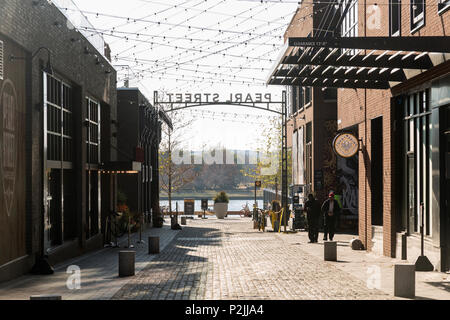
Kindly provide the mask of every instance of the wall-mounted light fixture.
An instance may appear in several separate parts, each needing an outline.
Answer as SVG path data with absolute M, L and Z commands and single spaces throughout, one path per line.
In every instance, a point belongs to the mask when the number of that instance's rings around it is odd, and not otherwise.
M 43 71 L 51 75 L 53 75 L 53 69 L 51 63 L 51 50 L 45 47 L 41 47 L 32 55 L 31 60 L 33 60 L 41 50 L 43 50 L 47 51 L 48 56 L 46 65 L 43 69 Z M 10 61 L 19 60 L 26 60 L 26 57 L 17 57 L 13 55 L 10 55 Z

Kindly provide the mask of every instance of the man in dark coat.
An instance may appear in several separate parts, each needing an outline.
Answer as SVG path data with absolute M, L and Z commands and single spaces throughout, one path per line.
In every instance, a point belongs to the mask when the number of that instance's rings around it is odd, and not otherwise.
M 305 203 L 305 209 L 307 214 L 308 232 L 309 240 L 310 238 L 310 243 L 317 243 L 318 241 L 319 227 L 320 211 L 321 211 L 319 202 L 315 199 L 313 194 L 309 194 L 308 199 Z
M 334 199 L 334 193 L 335 192 L 331 191 L 327 200 L 325 200 L 321 208 L 322 213 L 324 218 L 324 236 L 323 240 L 327 242 L 329 236 L 330 241 L 333 241 L 333 236 L 334 238 L 336 220 L 337 216 L 340 212 L 340 207 L 338 201 Z

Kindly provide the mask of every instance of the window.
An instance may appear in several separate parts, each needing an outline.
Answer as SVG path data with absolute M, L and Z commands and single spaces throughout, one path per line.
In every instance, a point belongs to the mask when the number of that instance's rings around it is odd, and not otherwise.
M 343 19 L 341 28 L 342 28 L 341 33 L 343 37 L 358 37 L 358 1 L 350 0 L 343 0 L 342 10 L 344 10 L 349 2 L 351 2 L 350 6 L 344 18 Z M 348 53 L 352 55 L 356 53 L 356 50 L 352 50 Z
M 312 91 L 311 87 L 305 87 L 304 90 L 304 104 L 307 105 L 310 103 L 311 103 L 312 99 Z
M 45 99 L 46 107 L 46 125 L 47 147 L 47 160 L 54 161 L 59 161 L 71 163 L 73 160 L 73 128 L 72 111 L 73 107 L 72 102 L 72 88 L 68 85 L 53 76 L 46 74 L 46 95 Z
M 405 101 L 404 109 L 405 119 L 405 133 L 404 140 L 406 153 L 405 158 L 407 169 L 405 188 L 407 211 L 407 215 L 406 219 L 409 223 L 408 232 L 420 232 L 421 218 L 421 205 L 423 204 L 425 234 L 429 236 L 432 235 L 432 218 L 430 181 L 432 181 L 432 174 L 431 157 L 432 157 L 430 140 L 431 136 L 431 120 L 430 97 L 430 91 L 427 90 L 411 94 Z
M 347 37 L 356 37 L 358 34 L 358 14 L 357 9 L 358 11 L 357 1 L 349 0 L 344 0 L 342 7 L 342 10 L 344 10 L 348 3 L 352 1 L 352 3 L 345 16 L 342 23 L 342 36 Z
M 411 32 L 415 32 L 418 28 L 422 27 L 425 23 L 425 1 L 423 0 L 411 0 L 410 8 L 411 16 Z
M 295 114 L 297 112 L 298 108 L 298 91 L 297 87 L 293 86 L 295 87 L 291 87 L 291 114 Z
M 389 3 L 390 24 L 390 35 L 393 36 L 398 36 L 400 35 L 401 23 L 401 0 L 391 0 Z
M 308 122 L 306 125 L 306 134 L 305 139 L 306 137 L 305 153 L 306 167 L 305 182 L 307 186 L 307 191 L 308 193 L 313 191 L 312 188 L 312 178 L 313 180 L 312 171 L 312 122 Z
M 100 161 L 100 107 L 99 103 L 89 98 L 86 98 L 86 124 L 88 132 L 87 133 L 87 139 L 86 143 L 87 151 L 87 162 L 91 164 L 98 164 Z
M 4 53 L 4 45 L 3 41 L 0 41 L 0 80 L 3 80 L 4 78 L 4 63 L 3 65 L 4 56 L 3 51 Z
M 443 13 L 445 11 L 450 8 L 450 0 L 440 0 L 438 4 L 438 11 L 439 13 Z

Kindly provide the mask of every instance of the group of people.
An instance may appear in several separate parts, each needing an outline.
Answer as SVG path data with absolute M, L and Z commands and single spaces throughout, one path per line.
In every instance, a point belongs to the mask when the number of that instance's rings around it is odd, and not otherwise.
M 335 198 L 335 194 L 331 191 L 328 196 L 328 199 L 325 200 L 321 206 L 319 202 L 312 193 L 308 195 L 308 199 L 305 203 L 305 209 L 307 214 L 308 230 L 308 235 L 311 243 L 318 243 L 319 230 L 320 218 L 322 214 L 323 220 L 324 232 L 324 236 L 323 240 L 326 241 L 328 240 L 333 241 L 335 231 L 336 219 L 340 212 L 340 206 L 338 202 Z

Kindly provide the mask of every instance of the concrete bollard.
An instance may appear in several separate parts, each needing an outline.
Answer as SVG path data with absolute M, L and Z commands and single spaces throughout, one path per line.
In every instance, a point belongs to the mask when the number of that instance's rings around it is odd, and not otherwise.
M 394 296 L 408 298 L 415 298 L 415 264 L 395 264 L 394 275 Z
M 160 253 L 159 237 L 152 236 L 154 237 L 148 237 L 148 254 L 156 254 Z
M 324 260 L 327 261 L 337 261 L 337 242 L 335 241 L 325 241 L 324 244 Z
M 134 276 L 135 274 L 135 251 L 120 251 L 119 254 L 119 277 L 123 277 Z
M 62 300 L 62 296 L 60 295 L 32 295 L 34 296 L 30 296 L 30 300 Z
M 181 225 L 186 225 L 187 224 L 187 220 L 186 217 L 182 216 L 184 217 L 181 217 Z

